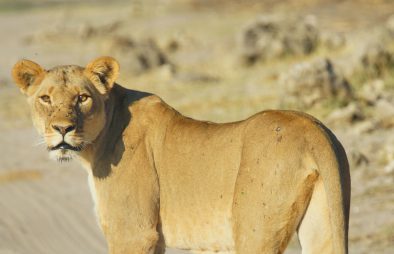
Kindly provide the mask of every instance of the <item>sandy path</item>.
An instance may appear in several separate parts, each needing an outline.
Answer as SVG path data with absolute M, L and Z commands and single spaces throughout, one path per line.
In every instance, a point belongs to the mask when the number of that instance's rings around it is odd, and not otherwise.
M 32 146 L 35 142 L 35 132 L 30 129 L 22 129 L 1 138 L 1 153 L 5 155 L 0 162 L 0 209 L 2 215 L 0 219 L 0 253 L 70 253 L 105 253 L 106 246 L 93 216 L 92 203 L 86 183 L 86 173 L 75 164 L 61 165 L 42 158 L 46 156 L 44 147 L 25 150 L 20 148 L 24 146 Z
M 106 247 L 104 238 L 96 222 L 93 210 L 93 205 L 88 188 L 86 172 L 75 163 L 58 164 L 49 160 L 44 147 L 35 147 L 31 144 L 37 143 L 37 135 L 33 129 L 29 128 L 12 131 L 8 131 L 7 135 L 0 138 L 0 153 L 3 157 L 0 161 L 0 254 L 54 254 L 67 254 L 71 253 L 92 254 L 106 253 Z M 169 251 L 168 253 L 178 254 L 183 253 L 178 251 Z M 32 146 L 31 149 L 20 149 L 26 146 Z

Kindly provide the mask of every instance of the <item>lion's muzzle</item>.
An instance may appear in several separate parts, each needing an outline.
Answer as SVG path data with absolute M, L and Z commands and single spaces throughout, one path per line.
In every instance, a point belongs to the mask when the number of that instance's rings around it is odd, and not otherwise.
M 51 151 L 60 150 L 60 149 L 63 150 L 67 150 L 80 151 L 83 149 L 80 147 L 76 147 L 69 144 L 65 142 L 62 142 L 57 145 L 48 149 Z
M 63 136 L 65 136 L 67 133 L 72 131 L 76 129 L 76 126 L 71 124 L 67 125 L 52 125 L 52 128 Z

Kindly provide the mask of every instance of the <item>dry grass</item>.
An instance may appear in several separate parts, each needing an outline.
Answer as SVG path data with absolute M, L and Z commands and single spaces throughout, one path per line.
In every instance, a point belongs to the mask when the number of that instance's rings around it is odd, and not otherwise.
M 15 182 L 20 181 L 25 181 L 38 180 L 42 178 L 43 176 L 42 172 L 37 170 L 12 170 L 14 171 L 9 171 L 3 172 L 3 170 L 0 174 L 0 185 L 2 184 L 6 184 Z

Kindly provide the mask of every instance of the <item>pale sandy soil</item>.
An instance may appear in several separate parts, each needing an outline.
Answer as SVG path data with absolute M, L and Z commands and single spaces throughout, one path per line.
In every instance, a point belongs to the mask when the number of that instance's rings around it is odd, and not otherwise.
M 384 22 L 388 15 L 394 12 L 394 6 L 387 1 L 377 1 L 372 4 L 335 4 L 298 4 L 256 7 L 239 6 L 213 9 L 209 8 L 186 8 L 180 5 L 169 5 L 162 1 L 147 1 L 143 4 L 131 5 L 127 2 L 108 5 L 102 3 L 94 5 L 78 4 L 46 6 L 22 10 L 12 8 L 6 11 L 0 9 L 0 130 L 3 134 L 0 138 L 0 254 L 72 254 L 106 253 L 105 241 L 96 222 L 87 183 L 87 173 L 76 163 L 60 164 L 50 161 L 43 146 L 34 145 L 40 141 L 30 123 L 27 104 L 12 83 L 9 74 L 13 64 L 21 58 L 31 59 L 47 67 L 62 64 L 76 64 L 83 65 L 96 56 L 103 54 L 109 35 L 101 35 L 85 39 L 81 35 L 84 23 L 99 28 L 117 21 L 123 21 L 118 33 L 137 38 L 153 37 L 161 45 L 174 38 L 180 42 L 180 50 L 170 56 L 172 61 L 178 66 L 179 76 L 173 76 L 166 67 L 138 76 L 131 75 L 120 59 L 122 67 L 120 83 L 131 88 L 154 92 L 183 113 L 196 118 L 222 122 L 242 119 L 262 109 L 279 107 L 281 91 L 277 84 L 277 75 L 291 64 L 311 57 L 286 59 L 251 68 L 243 68 L 236 62 L 236 38 L 242 28 L 259 14 L 267 12 L 286 13 L 290 10 L 303 15 L 311 13 L 316 15 L 323 29 L 350 34 L 349 42 L 359 43 L 367 37 L 362 37 Z M 352 168 L 352 203 L 350 237 L 350 253 L 394 253 L 394 171 L 384 170 L 389 162 L 378 154 L 394 146 L 393 129 L 377 131 L 360 136 L 353 131 L 353 125 L 336 125 L 334 130 L 348 151 L 359 151 L 370 156 L 370 164 Z M 338 53 L 328 53 L 342 61 L 347 60 L 353 46 Z M 189 78 L 196 75 L 214 77 L 216 81 L 201 82 Z M 298 244 L 294 241 L 286 253 L 299 253 Z M 311 110 L 318 118 L 323 118 L 327 113 Z M 185 253 L 177 250 L 171 250 L 167 253 Z M 326 51 L 315 54 L 326 55 Z

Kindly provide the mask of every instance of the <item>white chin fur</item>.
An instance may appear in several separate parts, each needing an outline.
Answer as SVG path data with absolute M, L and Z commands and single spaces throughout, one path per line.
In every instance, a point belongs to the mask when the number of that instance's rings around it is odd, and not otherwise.
M 49 151 L 49 156 L 50 158 L 59 162 L 67 162 L 72 160 L 75 155 L 75 153 L 74 151 L 59 149 L 60 150 Z

